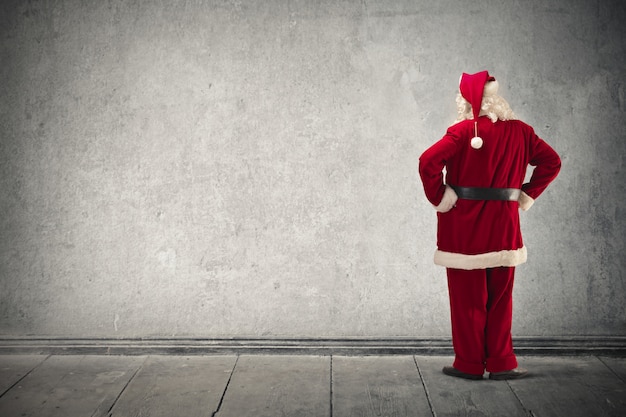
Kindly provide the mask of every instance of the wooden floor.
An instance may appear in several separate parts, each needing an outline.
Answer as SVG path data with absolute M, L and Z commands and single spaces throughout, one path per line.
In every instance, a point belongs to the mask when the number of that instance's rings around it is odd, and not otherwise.
M 0 417 L 23 416 L 163 416 L 270 417 L 285 416 L 339 417 L 350 416 L 586 416 L 626 416 L 626 358 L 593 356 L 559 357 L 520 357 L 520 364 L 532 372 L 529 378 L 513 381 L 468 381 L 442 375 L 441 368 L 451 363 L 452 357 L 430 356 L 307 356 L 263 355 L 219 356 L 76 356 L 0 355 Z

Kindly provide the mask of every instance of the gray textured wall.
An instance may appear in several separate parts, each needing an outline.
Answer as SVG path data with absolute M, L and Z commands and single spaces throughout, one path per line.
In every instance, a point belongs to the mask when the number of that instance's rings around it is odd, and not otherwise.
M 0 14 L 0 120 L 0 334 L 101 337 L 168 336 L 449 336 L 449 319 L 445 270 L 432 264 L 436 215 L 424 197 L 417 173 L 417 156 L 444 133 L 455 117 L 454 100 L 460 73 L 487 69 L 500 79 L 501 92 L 521 118 L 531 124 L 563 157 L 562 174 L 522 219 L 530 262 L 518 268 L 515 298 L 515 335 L 626 335 L 625 226 L 625 7 L 622 1 L 376 1 L 372 0 L 164 1 L 4 1 Z

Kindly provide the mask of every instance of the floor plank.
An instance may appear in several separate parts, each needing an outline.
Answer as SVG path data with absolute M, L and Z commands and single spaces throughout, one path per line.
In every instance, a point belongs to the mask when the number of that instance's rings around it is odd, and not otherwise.
M 608 367 L 624 382 L 626 382 L 626 358 L 612 357 L 600 357 L 599 359 Z
M 332 356 L 332 392 L 333 416 L 350 417 L 372 417 L 376 416 L 399 417 L 422 416 L 430 415 L 431 411 L 422 382 L 413 357 L 409 356 L 350 357 Z
M 283 356 L 255 355 L 253 356 L 241 356 L 237 363 L 217 417 L 273 417 L 280 416 L 319 417 L 330 416 L 330 358 L 314 356 Z
M 0 415 L 4 417 L 18 416 L 22 417 L 33 416 L 41 417 L 62 416 L 88 416 L 105 414 L 143 361 L 143 357 L 93 356 L 52 356 L 35 369 L 0 399 Z
M 505 381 L 493 381 L 486 379 L 479 381 L 466 380 L 447 376 L 442 373 L 443 366 L 452 364 L 453 358 L 437 356 L 417 356 L 416 360 L 428 392 L 434 413 L 437 417 L 452 416 L 511 416 L 528 417 L 526 412 Z
M 202 416 L 210 416 L 217 408 L 236 361 L 236 356 L 195 356 L 189 357 L 151 356 L 146 361 L 136 376 L 128 386 L 112 410 L 111 416 L 133 416 L 168 417 L 180 415 L 183 409 L 185 417 Z
M 0 397 L 2 395 L 29 372 L 46 359 L 47 355 L 0 355 Z
M 525 407 L 536 415 L 544 417 L 555 416 L 566 416 L 570 417 L 583 416 L 626 416 L 626 384 L 621 380 L 596 357 L 529 357 L 523 359 L 523 364 L 532 373 L 528 378 L 508 382 Z

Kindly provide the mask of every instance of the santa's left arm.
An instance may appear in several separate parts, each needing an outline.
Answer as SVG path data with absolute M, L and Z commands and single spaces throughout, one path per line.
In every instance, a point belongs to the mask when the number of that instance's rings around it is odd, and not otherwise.
M 443 177 L 443 169 L 449 159 L 453 157 L 457 150 L 457 141 L 455 136 L 449 130 L 446 135 L 422 154 L 419 159 L 419 172 L 427 199 L 431 202 L 437 211 L 442 212 L 446 212 L 452 209 L 458 198 L 456 194 L 452 188 L 444 184 Z
M 535 167 L 532 175 L 530 181 L 522 185 L 522 192 L 519 201 L 521 210 L 527 210 L 531 207 L 535 200 L 557 176 L 561 167 L 561 161 L 559 156 L 553 148 L 548 145 L 545 141 L 534 135 L 530 148 L 531 154 L 529 164 Z

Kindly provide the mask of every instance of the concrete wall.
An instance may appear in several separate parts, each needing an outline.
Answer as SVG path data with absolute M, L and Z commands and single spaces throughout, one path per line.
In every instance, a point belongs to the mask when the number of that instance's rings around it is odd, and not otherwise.
M 328 337 L 448 336 L 450 331 L 445 270 L 432 264 L 436 216 L 423 194 L 416 170 L 419 154 L 442 136 L 455 117 L 454 100 L 460 73 L 487 69 L 500 79 L 501 92 L 516 112 L 563 156 L 562 174 L 522 219 L 530 260 L 517 271 L 514 329 L 515 335 L 626 335 L 625 239 L 625 31 L 626 9 L 622 1 L 376 1 L 372 0 L 164 1 L 69 1 L 4 1 L 0 13 L 0 120 L 0 334 L 81 337 L 193 336 Z

